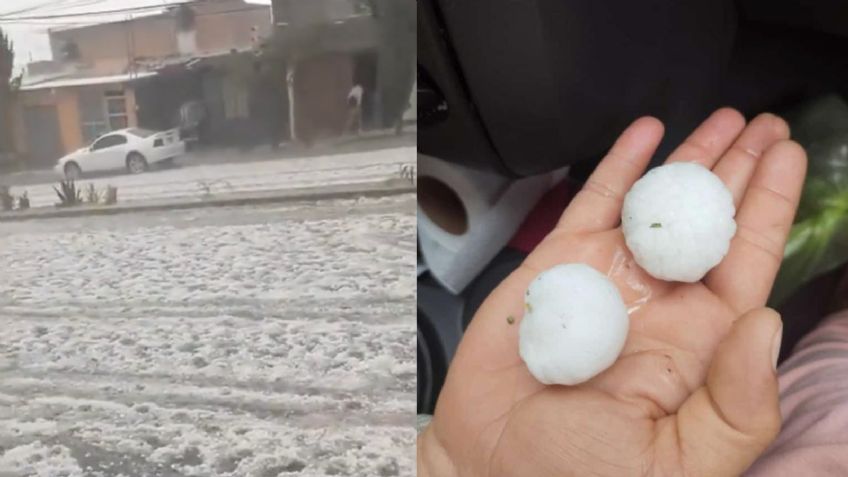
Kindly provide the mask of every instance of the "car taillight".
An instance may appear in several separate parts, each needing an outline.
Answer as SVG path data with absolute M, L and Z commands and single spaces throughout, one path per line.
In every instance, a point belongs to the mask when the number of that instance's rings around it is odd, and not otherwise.
M 154 142 L 154 147 L 162 147 L 164 144 L 163 139 L 159 138 L 156 138 Z

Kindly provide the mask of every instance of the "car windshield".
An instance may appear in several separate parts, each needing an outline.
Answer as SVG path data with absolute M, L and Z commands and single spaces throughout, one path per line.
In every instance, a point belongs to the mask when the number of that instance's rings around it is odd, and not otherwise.
M 131 128 L 127 130 L 127 132 L 135 136 L 143 138 L 146 138 L 156 133 L 155 131 L 147 130 L 149 129 L 135 128 Z

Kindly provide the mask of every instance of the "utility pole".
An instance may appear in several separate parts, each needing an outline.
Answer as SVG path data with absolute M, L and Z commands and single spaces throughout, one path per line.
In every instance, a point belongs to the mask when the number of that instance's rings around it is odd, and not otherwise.
M 289 117 L 290 141 L 294 142 L 296 138 L 295 117 L 296 119 L 295 108 L 295 91 L 294 87 L 296 68 L 296 63 L 293 59 L 288 62 L 286 79 L 287 91 L 289 102 Z
M 127 68 L 130 78 L 134 78 L 136 73 L 136 67 L 134 58 L 135 56 L 134 34 L 132 30 L 132 14 L 128 14 L 125 21 L 126 29 L 126 42 Z

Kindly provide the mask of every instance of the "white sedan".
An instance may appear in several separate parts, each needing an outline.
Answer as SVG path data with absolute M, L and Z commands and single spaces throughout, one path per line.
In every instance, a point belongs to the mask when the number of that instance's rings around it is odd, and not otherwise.
M 177 129 L 161 132 L 155 132 L 138 128 L 129 128 L 111 132 L 96 139 L 91 146 L 82 148 L 59 159 L 54 169 L 58 173 L 71 180 L 79 178 L 85 173 L 124 169 L 133 174 L 145 172 L 151 165 L 172 160 L 186 152 L 186 143 L 179 138 L 179 133 Z

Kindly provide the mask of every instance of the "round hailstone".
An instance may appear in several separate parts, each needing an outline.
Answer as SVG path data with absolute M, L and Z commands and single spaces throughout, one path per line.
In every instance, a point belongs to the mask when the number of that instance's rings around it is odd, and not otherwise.
M 636 262 L 652 276 L 665 281 L 697 282 L 711 269 L 720 263 L 728 251 L 730 242 L 736 231 L 735 212 L 732 194 L 718 177 L 708 169 L 696 163 L 684 163 L 678 162 L 655 168 L 635 183 L 625 197 L 622 212 L 622 228 L 627 246 L 633 254 Z
M 600 373 L 614 363 L 624 346 L 628 332 L 629 321 L 625 305 L 616 287 L 607 277 L 585 264 L 577 263 L 556 266 L 539 274 L 530 285 L 525 296 L 526 311 L 519 329 L 519 353 L 533 376 L 544 384 L 574 385 L 585 381 Z

